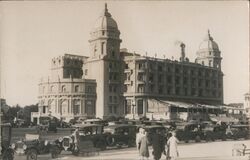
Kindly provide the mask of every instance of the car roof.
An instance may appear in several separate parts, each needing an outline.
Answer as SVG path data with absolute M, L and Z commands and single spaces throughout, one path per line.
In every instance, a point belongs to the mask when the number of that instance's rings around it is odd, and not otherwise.
M 104 125 L 96 124 L 76 124 L 71 127 L 76 128 L 80 128 L 93 127 L 103 126 Z
M 84 121 L 84 122 L 97 121 L 104 121 L 100 119 L 87 119 L 85 120 Z
M 136 126 L 128 124 L 115 124 L 113 125 L 105 126 L 105 128 L 114 128 L 127 127 L 136 127 Z
M 11 123 L 0 123 L 0 126 L 11 126 Z
M 142 128 L 149 128 L 147 129 L 156 128 L 166 128 L 164 126 L 160 125 L 147 125 Z

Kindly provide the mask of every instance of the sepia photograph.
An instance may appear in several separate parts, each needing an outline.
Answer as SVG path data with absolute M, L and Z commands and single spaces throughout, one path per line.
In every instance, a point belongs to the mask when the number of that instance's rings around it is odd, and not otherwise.
M 10 1 L 0 1 L 0 145 L 0 159 L 7 160 L 191 160 L 250 160 L 250 69 L 249 48 L 250 38 L 249 1 L 245 0 L 237 1 L 216 0 L 212 1 L 172 0 L 149 0 L 145 1 L 127 0 L 122 1 L 110 0 L 98 0 L 94 1 L 86 0 Z

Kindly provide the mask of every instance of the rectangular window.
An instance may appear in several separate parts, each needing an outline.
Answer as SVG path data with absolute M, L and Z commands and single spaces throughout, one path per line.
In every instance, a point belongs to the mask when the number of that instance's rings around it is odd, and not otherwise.
M 112 103 L 112 96 L 109 96 L 109 102 Z
M 125 64 L 125 69 L 129 69 L 129 68 L 128 64 Z
M 105 43 L 106 42 L 102 42 L 101 45 L 101 54 L 104 54 L 104 49 L 105 45 L 104 47 Z
M 143 93 L 144 91 L 144 85 L 140 84 L 138 86 L 138 91 L 139 93 Z
M 109 113 L 112 113 L 112 106 L 109 106 Z
M 109 85 L 109 92 L 112 92 L 112 85 Z
M 117 98 L 118 97 L 114 96 L 114 103 L 117 103 Z
M 131 114 L 131 104 L 132 106 L 131 100 L 125 100 L 125 114 Z
M 115 115 L 117 112 L 117 106 L 116 105 L 112 107 L 115 107 L 113 108 L 114 110 Z
M 143 100 L 138 100 L 137 102 L 138 106 L 137 104 L 138 108 L 138 114 L 143 114 Z
M 180 88 L 178 86 L 176 89 L 176 95 L 179 95 L 180 93 Z
M 161 70 L 163 70 L 161 65 L 158 66 L 158 71 L 161 72 L 163 71 Z
M 117 91 L 117 86 L 113 86 L 113 92 L 116 93 Z

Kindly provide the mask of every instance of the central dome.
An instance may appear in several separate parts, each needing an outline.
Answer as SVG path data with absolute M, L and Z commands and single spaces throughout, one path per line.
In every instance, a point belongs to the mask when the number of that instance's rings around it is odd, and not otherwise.
M 100 30 L 113 29 L 118 29 L 117 23 L 116 22 L 112 17 L 110 13 L 109 13 L 107 8 L 107 4 L 105 2 L 105 8 L 102 14 L 101 15 L 97 20 L 94 26 L 94 30 L 98 30 L 96 29 Z
M 218 44 L 216 43 L 210 35 L 210 33 L 208 30 L 208 34 L 202 43 L 200 44 L 199 49 L 202 50 L 206 49 L 207 50 L 219 50 Z

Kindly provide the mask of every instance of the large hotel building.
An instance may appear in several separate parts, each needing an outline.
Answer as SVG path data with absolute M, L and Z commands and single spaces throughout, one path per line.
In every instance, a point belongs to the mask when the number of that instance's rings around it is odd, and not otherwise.
M 185 44 L 180 43 L 180 58 L 178 61 L 174 60 L 148 57 L 133 53 L 129 53 L 126 49 L 120 49 L 120 43 L 122 42 L 117 24 L 108 11 L 106 4 L 102 14 L 97 20 L 91 32 L 90 47 L 90 57 L 66 54 L 51 60 L 51 76 L 48 78 L 43 78 L 39 84 L 39 112 L 32 115 L 35 118 L 50 114 L 66 121 L 75 117 L 90 118 L 94 117 L 107 118 L 112 116 L 132 118 L 149 117 L 170 119 L 173 118 L 190 118 L 190 115 L 196 115 L 202 110 L 209 112 L 218 109 L 223 103 L 223 74 L 221 70 L 221 53 L 217 44 L 208 31 L 206 37 L 199 47 L 197 53 L 197 57 L 193 63 L 185 56 Z

